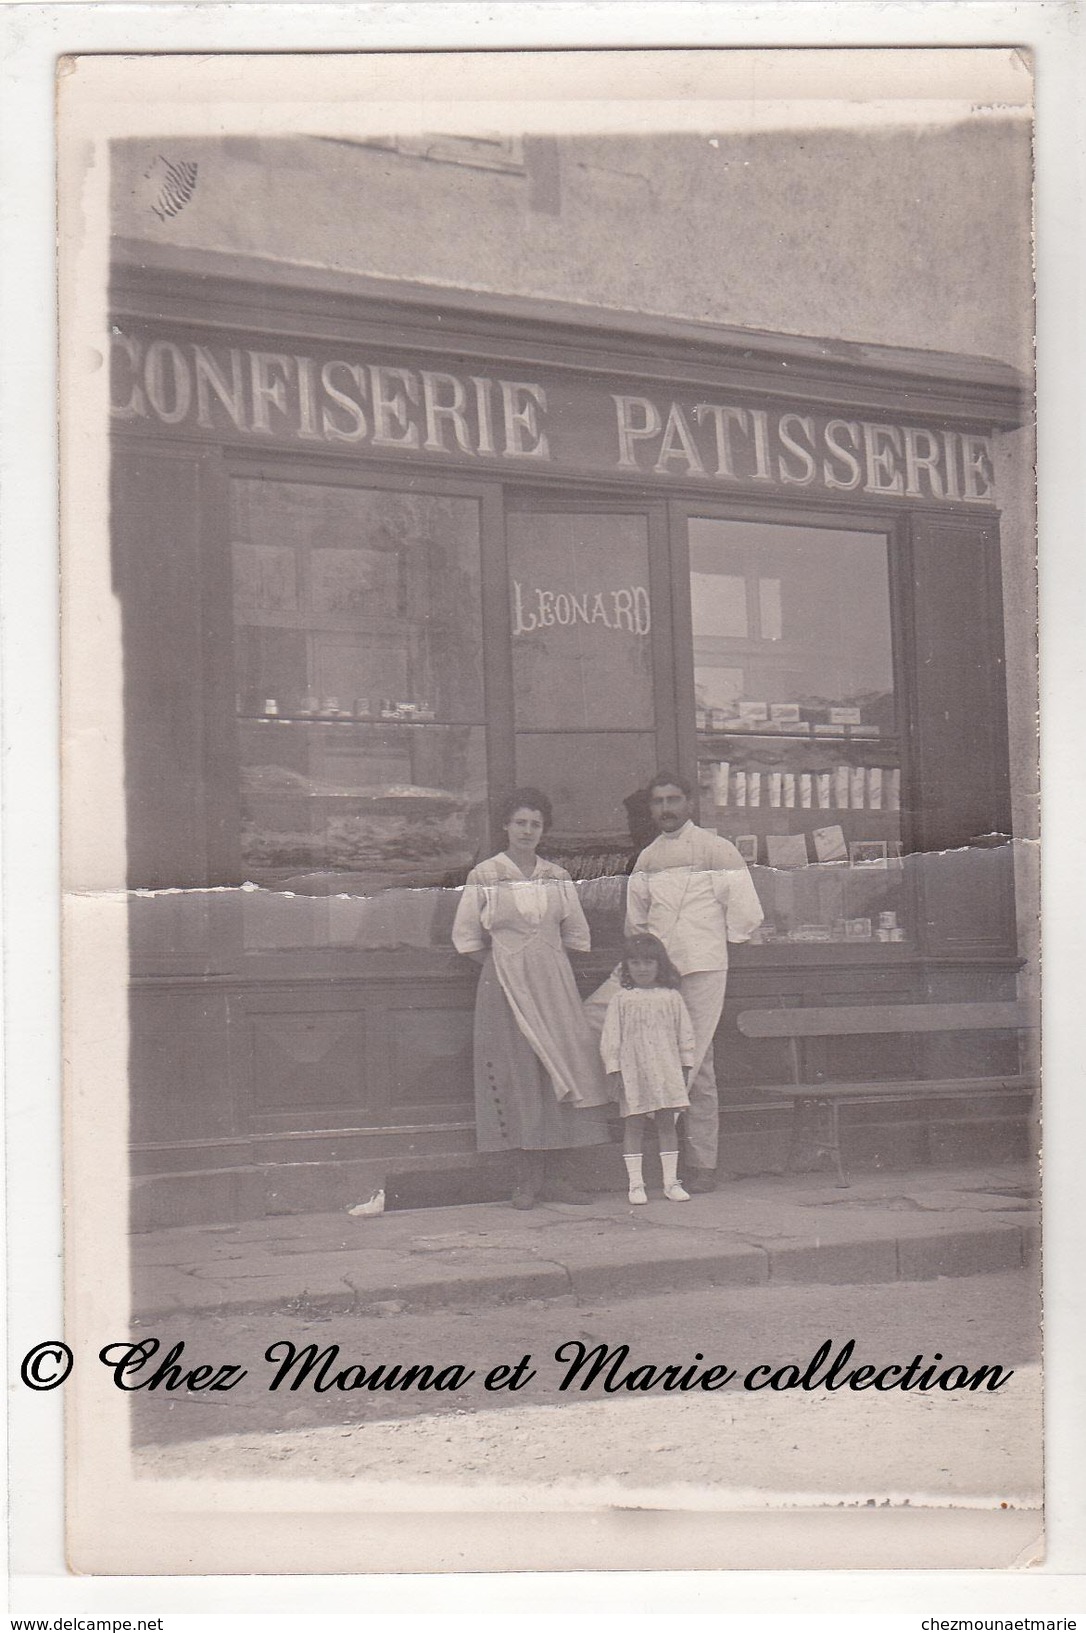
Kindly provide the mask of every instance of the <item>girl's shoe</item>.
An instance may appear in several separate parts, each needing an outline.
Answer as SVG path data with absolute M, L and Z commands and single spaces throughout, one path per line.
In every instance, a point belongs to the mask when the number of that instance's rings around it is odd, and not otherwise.
M 646 1204 L 648 1199 L 644 1185 L 636 1185 L 630 1187 L 628 1194 L 628 1200 L 631 1205 L 639 1205 Z
M 667 1200 L 678 1202 L 684 1202 L 690 1199 L 690 1194 L 682 1185 L 676 1182 L 665 1187 L 665 1196 Z

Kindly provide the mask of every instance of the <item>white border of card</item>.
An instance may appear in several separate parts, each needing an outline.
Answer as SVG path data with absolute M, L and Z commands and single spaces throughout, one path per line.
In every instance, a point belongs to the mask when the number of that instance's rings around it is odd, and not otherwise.
M 348 1485 L 332 1479 L 314 1505 L 326 1524 L 303 1537 L 285 1525 L 285 1514 L 264 1506 L 259 1530 L 251 1508 L 257 1485 L 216 1480 L 217 1460 L 210 1462 L 205 1490 L 190 1479 L 191 1499 L 181 1520 L 168 1481 L 138 1480 L 138 1467 L 125 1468 L 117 1453 L 124 1403 L 111 1394 L 106 1376 L 82 1373 L 73 1379 L 69 1466 L 70 1548 L 80 1567 L 101 1570 L 138 1562 L 143 1569 L 175 1568 L 194 1548 L 211 1568 L 249 1568 L 289 1557 L 314 1569 L 328 1569 L 344 1557 L 355 1567 L 372 1569 L 389 1561 L 401 1569 L 448 1568 L 453 1538 L 482 1564 L 537 1566 L 569 1555 L 580 1511 L 612 1512 L 616 1497 L 606 1477 L 595 1487 L 572 1489 L 557 1483 L 548 1493 L 521 1483 L 516 1470 L 492 1480 L 390 1482 L 358 1477 Z M 171 60 L 168 65 L 152 62 L 133 64 L 99 59 L 80 61 L 61 87 L 62 156 L 74 158 L 78 139 L 97 142 L 94 164 L 66 197 L 88 222 L 101 223 L 105 161 L 103 118 L 115 132 L 150 123 L 156 128 L 167 114 L 159 97 L 131 108 L 125 97 L 145 97 L 155 79 L 191 129 L 199 130 L 212 104 L 216 128 L 227 118 L 244 129 L 252 113 L 224 108 L 227 64 Z M 106 943 L 123 928 L 122 868 L 112 875 L 111 912 L 103 918 L 100 893 L 83 891 L 69 909 L 68 1019 L 75 1088 L 70 1160 L 71 1192 L 81 1235 L 93 1213 L 89 1178 L 101 1179 L 121 1124 L 111 1126 L 107 1108 L 97 1107 L 93 1124 L 78 1112 L 95 1097 L 90 1085 L 101 1080 L 101 1060 L 88 1058 L 86 1041 L 93 1014 L 109 993 L 94 978 Z M 92 337 L 96 290 L 92 268 L 107 246 L 94 227 L 61 258 L 62 307 L 75 342 L 62 351 L 65 425 L 87 425 L 88 452 L 93 445 L 103 372 L 88 380 L 69 362 Z M 692 1566 L 723 1517 L 742 1519 L 751 1500 L 703 1485 L 695 1491 L 653 1486 L 650 1469 L 644 1475 L 655 1506 L 672 1518 L 654 1559 Z M 79 640 L 66 646 L 69 677 L 67 774 L 77 793 L 94 788 L 95 842 L 107 847 L 106 814 L 112 810 L 114 836 L 123 830 L 118 783 L 109 786 L 101 758 L 89 767 L 81 751 L 83 717 L 103 718 Z M 948 1528 L 965 1527 L 970 1537 L 969 1548 L 983 1547 L 992 1563 L 1016 1557 L 1041 1524 L 1026 1495 L 1018 1495 L 1009 1521 L 990 1508 L 991 1542 L 980 1543 L 984 1510 L 944 1504 L 926 1547 L 943 1554 Z M 263 65 L 254 59 L 245 64 L 244 80 L 248 96 L 261 95 L 263 126 L 277 134 L 296 119 L 279 105 L 289 76 L 295 108 L 303 85 L 310 84 L 302 122 L 309 122 L 329 90 L 328 63 Z M 500 87 L 509 96 L 511 75 L 517 88 L 511 104 L 522 115 L 522 98 L 554 95 L 556 73 L 569 65 L 538 58 L 461 62 L 458 79 L 477 79 L 479 97 Z M 381 84 L 380 97 L 398 99 L 395 115 L 427 128 L 428 110 L 453 87 L 451 62 L 431 58 L 425 63 L 425 103 L 395 64 L 360 63 L 366 85 Z M 107 554 L 87 547 L 65 551 L 68 605 L 101 605 Z M 106 1468 L 111 1491 L 136 1474 L 143 1500 L 144 1523 L 137 1540 L 118 1529 L 119 1509 L 101 1501 L 100 1490 Z M 63 471 L 64 515 L 69 516 L 77 488 L 82 505 L 105 467 L 88 461 Z M 599 58 L 591 65 L 601 71 L 598 89 L 604 96 L 601 132 L 614 127 L 615 112 L 607 100 L 621 68 L 627 79 L 635 64 Z M 819 861 L 848 865 L 848 851 L 840 825 L 832 824 L 813 833 Z M 877 74 L 888 95 L 902 95 L 898 76 L 908 71 L 907 59 L 870 58 L 869 74 Z M 671 99 L 639 112 L 651 129 L 684 117 L 678 101 Z M 496 1504 L 511 1509 L 506 1532 L 497 1538 L 479 1521 L 479 1512 Z M 612 1563 L 627 1563 L 633 1558 L 618 1529 L 608 1523 L 605 1554 Z M 771 1499 L 777 1524 L 797 1535 L 794 1496 Z M 350 1512 L 367 1515 L 367 1531 L 344 1554 L 343 1522 Z M 794 60 L 795 87 L 808 93 L 820 63 L 809 57 Z M 693 75 L 704 96 L 713 93 L 712 65 L 688 61 L 686 85 Z M 111 1204 L 100 1209 L 100 1224 L 115 1227 L 124 1187 L 110 1187 Z M 849 767 L 838 767 L 834 775 L 835 805 L 849 804 Z M 662 58 L 653 67 L 652 90 L 665 75 L 678 87 L 675 62 Z M 857 918 L 846 927 L 846 939 L 871 940 L 871 921 Z M 832 76 L 855 69 L 855 61 L 822 57 L 822 70 Z M 87 839 L 86 825 L 76 824 L 68 859 L 78 862 Z M 752 721 L 768 717 L 767 703 L 739 703 L 740 714 Z M 228 1523 L 221 1506 L 226 1489 L 239 1512 L 241 1527 Z M 1008 86 L 1019 99 L 1027 93 L 1022 82 L 1015 84 L 1006 53 L 1001 63 Z M 926 1506 L 918 1491 L 905 1522 L 910 1527 Z M 404 1508 L 417 1514 L 415 1525 L 406 1531 L 396 1516 Z M 854 1561 L 856 1541 L 844 1541 L 840 1563 Z M 789 1542 L 789 1558 L 807 1558 L 805 1543 Z M 109 1307 L 108 1299 L 95 1300 L 92 1328 Z M 102 879 L 104 852 L 94 856 L 92 878 Z M 335 64 L 338 85 L 348 77 L 350 64 Z M 81 520 L 78 538 L 90 545 L 90 524 Z M 544 116 L 548 125 L 563 117 L 551 103 Z M 734 1558 L 738 1562 L 750 1559 L 748 1542 Z M 747 803 L 759 803 L 757 777 Z M 901 1542 L 887 1539 L 891 1559 Z M 645 85 L 646 59 L 636 64 Z M 105 608 L 98 629 L 109 627 Z M 543 1508 L 552 1510 L 545 1523 L 539 1516 Z M 997 74 L 996 55 L 986 60 Z M 123 949 L 117 941 L 117 971 Z M 87 874 L 73 876 L 80 886 Z
M 304 19 L 274 7 L 100 7 L 8 7 L 1 18 L 11 46 L 1 68 L 8 107 L 3 156 L 15 206 L 1 226 L 9 276 L 3 296 L 9 357 L 3 400 L 9 479 L 0 497 L 9 540 L 15 527 L 26 548 L 5 553 L 6 951 L 9 1215 L 19 1222 L 11 1240 L 10 1327 L 18 1354 L 44 1332 L 60 1332 L 55 940 L 48 894 L 56 866 L 48 814 L 55 798 L 54 743 L 44 718 L 55 689 L 51 445 L 51 318 L 41 290 L 50 284 L 52 72 L 57 51 L 352 50 L 364 20 L 367 45 L 397 49 L 478 44 L 480 22 L 495 32 L 488 44 L 554 45 L 558 21 L 523 7 L 415 6 L 411 18 L 346 7 L 312 8 Z M 1080 465 L 1073 453 L 1081 382 L 1080 340 L 1070 315 L 1082 309 L 1081 245 L 1067 233 L 1082 180 L 1082 143 L 1073 135 L 1082 62 L 1070 6 L 932 6 L 890 18 L 884 7 L 860 3 L 850 8 L 762 6 L 751 41 L 749 19 L 724 6 L 618 7 L 565 7 L 560 26 L 564 44 L 601 45 L 619 25 L 628 44 L 785 44 L 809 33 L 811 16 L 826 44 L 1028 44 L 1035 49 L 1046 89 L 1039 125 L 1042 224 L 1068 254 L 1042 261 L 1041 310 L 1043 494 L 1047 513 L 1042 609 L 1049 655 L 1047 689 L 1050 888 L 1070 900 L 1084 864 L 1066 795 L 1079 774 L 1053 768 L 1059 743 L 1072 744 L 1083 705 L 1073 661 L 1077 640 L 1074 498 Z M 807 1573 L 712 1575 L 741 1561 L 712 1546 L 695 1576 L 549 1579 L 532 1586 L 532 1604 L 597 1609 L 597 1621 L 615 1608 L 728 1608 L 734 1617 L 802 1607 L 865 1610 L 871 1626 L 889 1609 L 940 1610 L 952 1595 L 962 1614 L 1066 1614 L 1084 1559 L 1086 1495 L 1075 1447 L 1082 1425 L 1080 1372 L 1082 1215 L 1073 1208 L 1086 1097 L 1069 1092 L 1082 1070 L 1071 1029 L 1083 930 L 1056 912 L 1050 922 L 1046 1043 L 1054 1082 L 1048 1098 L 1046 1276 L 1053 1294 L 1047 1328 L 1048 1460 L 1047 1560 L 1016 1577 L 956 1571 L 952 1579 L 866 1570 L 823 1576 L 825 1538 L 814 1539 Z M 86 1614 L 104 1606 L 97 1582 L 66 1573 L 60 1533 L 62 1394 L 32 1395 L 16 1386 L 10 1402 L 12 1611 L 20 1615 Z M 359 1586 L 341 1575 L 318 1580 L 199 1578 L 200 1569 L 216 1570 L 215 1550 L 182 1507 L 177 1538 L 191 1553 L 183 1600 L 165 1580 L 111 1578 L 111 1612 L 142 1615 L 177 1609 L 357 1609 Z M 516 1610 L 524 1601 L 520 1579 L 477 1576 L 435 1582 L 370 1576 L 365 1589 L 368 1612 L 416 1608 Z M 69 1242 L 69 1332 L 84 1323 L 111 1271 L 96 1254 L 100 1233 L 86 1258 L 78 1241 Z M 338 1553 L 314 1555 L 314 1569 L 349 1571 L 356 1523 L 349 1524 Z M 104 1035 L 125 1025 L 115 1003 L 99 1016 Z M 124 1481 L 124 1466 L 107 1450 L 101 1468 Z M 134 1561 L 118 1556 L 109 1568 L 122 1574 Z M 114 1209 L 107 1230 L 124 1221 Z

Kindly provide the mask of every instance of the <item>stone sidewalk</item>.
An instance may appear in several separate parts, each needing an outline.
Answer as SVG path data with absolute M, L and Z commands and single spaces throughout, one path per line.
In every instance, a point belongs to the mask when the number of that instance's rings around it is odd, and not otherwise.
M 133 1313 L 140 1319 L 227 1311 L 395 1313 L 402 1309 L 473 1305 L 569 1294 L 598 1298 L 716 1286 L 797 1283 L 853 1284 L 919 1280 L 1009 1269 L 1031 1261 L 1040 1233 L 1035 1171 L 1024 1163 L 975 1168 L 858 1175 L 846 1191 L 825 1174 L 757 1176 L 722 1182 L 717 1192 L 677 1205 L 652 1194 L 646 1207 L 630 1207 L 622 1194 L 603 1195 L 592 1206 L 542 1205 L 523 1213 L 499 1202 L 387 1213 L 374 1217 L 322 1214 L 278 1216 L 231 1225 L 173 1228 L 132 1237 Z

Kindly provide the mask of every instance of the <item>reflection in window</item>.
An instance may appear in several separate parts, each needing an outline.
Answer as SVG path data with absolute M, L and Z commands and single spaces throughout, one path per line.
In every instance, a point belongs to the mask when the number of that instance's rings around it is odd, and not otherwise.
M 908 933 L 902 852 L 900 759 L 895 720 L 887 545 L 883 535 L 701 518 L 689 522 L 696 714 L 702 819 L 735 842 L 753 868 L 766 912 L 763 941 L 902 944 Z
M 797 704 L 810 722 L 834 708 L 860 709 L 864 723 L 887 735 L 894 731 L 892 653 L 886 544 L 883 535 L 697 518 L 690 521 L 691 592 L 696 671 L 733 667 L 741 671 L 741 687 L 735 702 Z M 738 711 L 718 724 L 737 725 Z
M 344 892 L 365 896 L 395 885 L 440 885 L 472 864 L 483 837 L 486 785 L 482 675 L 478 504 L 473 500 L 333 486 L 236 479 L 230 486 L 243 862 L 248 879 L 308 896 Z M 311 935 L 300 913 L 276 914 L 255 901 L 250 912 L 256 944 L 281 945 L 289 918 L 292 944 Z M 347 932 L 342 908 L 335 917 L 341 932 L 315 935 L 378 945 L 396 942 L 395 924 L 368 943 L 360 922 Z M 429 941 L 417 925 L 400 939 Z M 351 903 L 356 920 L 366 903 Z
M 749 632 L 746 579 L 739 574 L 704 572 L 691 569 L 691 599 L 695 643 L 701 638 L 712 640 L 720 638 L 746 638 Z
M 760 634 L 763 640 L 781 641 L 783 632 L 782 605 L 782 582 L 780 578 L 771 578 L 759 577 L 758 582 L 760 624 Z

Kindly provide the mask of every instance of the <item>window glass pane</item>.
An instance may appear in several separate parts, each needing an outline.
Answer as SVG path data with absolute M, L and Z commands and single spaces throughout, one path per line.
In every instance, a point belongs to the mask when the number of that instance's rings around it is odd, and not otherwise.
M 241 714 L 259 714 L 270 697 L 281 715 L 304 716 L 313 698 L 334 695 L 341 712 L 380 717 L 382 702 L 432 715 L 436 720 L 483 723 L 479 511 L 476 500 L 309 484 L 237 479 L 230 486 Z M 360 698 L 370 709 L 354 707 Z
M 742 696 L 745 700 L 801 704 L 810 716 L 834 706 L 861 708 L 863 722 L 893 732 L 893 675 L 886 542 L 883 535 L 693 518 L 690 523 L 691 580 L 696 667 L 741 657 L 744 676 Z M 722 603 L 734 608 L 739 598 L 732 586 L 740 572 L 749 590 L 743 602 L 757 608 L 757 623 L 747 632 L 738 627 L 735 615 L 723 616 Z
M 651 656 L 647 521 L 642 515 L 516 513 L 507 517 L 516 718 L 518 730 L 651 729 L 654 723 Z
M 243 864 L 250 881 L 294 891 L 304 901 L 275 906 L 255 897 L 246 906 L 247 944 L 272 946 L 330 942 L 383 945 L 430 940 L 419 920 L 420 885 L 440 885 L 472 864 L 485 834 L 486 766 L 482 683 L 479 512 L 476 500 L 340 487 L 235 479 L 231 506 Z M 406 886 L 400 923 L 386 898 L 379 913 L 371 901 L 331 902 L 341 892 L 364 897 L 397 885 Z
M 736 843 L 753 866 L 766 914 L 763 941 L 905 944 L 909 931 L 902 853 L 900 759 L 895 721 L 887 546 L 884 535 L 704 519 L 690 521 L 695 696 L 702 820 Z

